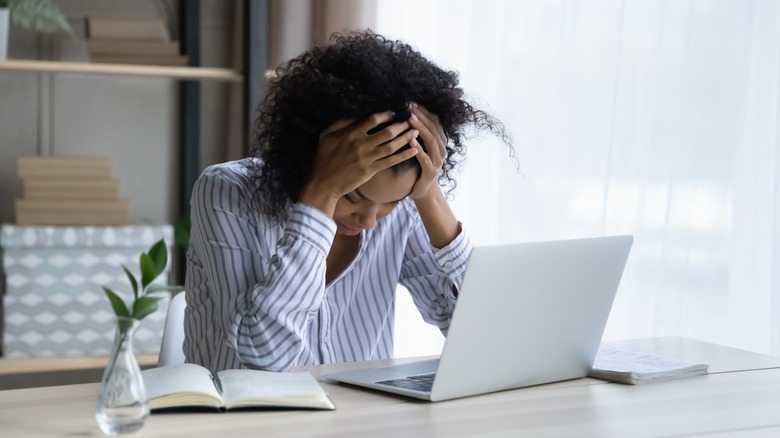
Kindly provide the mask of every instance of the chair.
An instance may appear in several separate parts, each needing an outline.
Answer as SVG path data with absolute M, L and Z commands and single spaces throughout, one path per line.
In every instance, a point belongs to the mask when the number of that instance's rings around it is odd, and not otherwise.
M 159 367 L 184 363 L 185 357 L 183 352 L 184 332 L 184 316 L 186 304 L 184 292 L 179 292 L 170 301 L 163 330 L 161 345 L 157 366 Z

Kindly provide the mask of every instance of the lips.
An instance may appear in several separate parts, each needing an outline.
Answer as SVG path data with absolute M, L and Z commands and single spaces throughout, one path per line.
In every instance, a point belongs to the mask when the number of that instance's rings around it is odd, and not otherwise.
M 337 231 L 342 234 L 350 236 L 353 236 L 359 234 L 362 230 L 359 228 L 355 228 L 349 227 L 337 221 L 336 223 L 337 225 Z

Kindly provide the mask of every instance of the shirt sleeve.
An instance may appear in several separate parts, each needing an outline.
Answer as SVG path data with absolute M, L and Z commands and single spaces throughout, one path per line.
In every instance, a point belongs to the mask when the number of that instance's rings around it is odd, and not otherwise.
M 440 249 L 433 247 L 430 242 L 421 220 L 417 220 L 408 240 L 401 272 L 400 283 L 408 289 L 413 300 L 425 321 L 439 327 L 443 334 L 447 334 L 456 299 L 456 291 L 460 289 L 473 245 L 459 222 L 460 231 L 457 237 L 448 245 Z
M 205 172 L 193 187 L 191 242 L 202 256 L 204 267 L 208 274 L 209 286 L 224 336 L 228 344 L 245 367 L 273 370 L 285 370 L 292 365 L 303 349 L 304 334 L 307 326 L 318 310 L 324 297 L 326 260 L 337 227 L 330 217 L 308 205 L 295 203 L 279 238 L 279 227 L 269 223 L 269 218 L 252 208 L 251 192 L 240 181 L 243 176 L 223 173 L 217 174 Z

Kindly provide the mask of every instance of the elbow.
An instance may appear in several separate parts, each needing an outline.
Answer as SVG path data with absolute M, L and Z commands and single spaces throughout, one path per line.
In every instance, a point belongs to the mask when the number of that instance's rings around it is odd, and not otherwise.
M 240 342 L 236 345 L 236 353 L 242 366 L 251 369 L 255 369 L 280 372 L 286 371 L 298 364 L 298 360 L 303 350 L 303 344 L 299 340 L 283 339 L 282 342 L 271 343 L 270 341 L 255 343 L 244 344 Z

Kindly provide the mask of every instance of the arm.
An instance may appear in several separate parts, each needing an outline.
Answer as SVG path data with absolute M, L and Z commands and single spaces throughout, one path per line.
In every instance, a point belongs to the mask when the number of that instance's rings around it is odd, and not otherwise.
M 418 130 L 420 136 L 427 147 L 427 154 L 415 137 L 410 142 L 411 147 L 418 151 L 417 158 L 421 166 L 421 174 L 409 197 L 414 200 L 431 243 L 436 248 L 442 248 L 453 242 L 460 232 L 460 225 L 450 207 L 438 183 L 438 178 L 447 154 L 446 148 L 447 140 L 437 116 L 423 107 L 412 103 L 412 114 L 409 120 L 410 126 Z
M 412 114 L 409 120 L 410 126 L 416 129 L 427 147 L 426 152 L 416 138 L 411 140 L 410 145 L 418 151 L 417 158 L 421 166 L 421 174 L 410 195 L 417 208 L 431 247 L 422 242 L 425 238 L 419 230 L 413 234 L 405 255 L 405 264 L 420 265 L 406 270 L 409 280 L 405 280 L 415 303 L 426 321 L 437 325 L 446 336 L 451 316 L 472 247 L 471 243 L 461 230 L 461 226 L 451 209 L 438 183 L 438 178 L 447 155 L 446 145 L 447 139 L 437 116 L 421 106 L 412 103 Z M 430 250 L 434 263 L 423 255 Z
M 215 309 L 204 309 L 205 312 L 216 312 L 221 326 L 213 328 L 224 333 L 217 339 L 225 339 L 246 367 L 276 370 L 283 370 L 292 365 L 303 349 L 303 340 L 307 326 L 318 310 L 324 295 L 325 261 L 335 230 L 335 224 L 323 214 L 306 205 L 295 205 L 285 228 L 281 230 L 265 222 L 264 217 L 251 207 L 250 193 L 243 182 L 246 176 L 223 171 L 207 170 L 193 188 L 192 213 L 192 244 L 199 255 L 206 271 Z
M 456 238 L 446 246 L 440 249 L 435 248 L 429 243 L 427 233 L 422 223 L 418 220 L 407 242 L 401 273 L 400 283 L 408 289 L 415 304 L 425 321 L 439 327 L 442 333 L 446 336 L 457 295 L 457 291 L 461 286 L 466 267 L 473 247 L 466 232 L 460 231 Z
M 460 225 L 439 186 L 435 185 L 431 189 L 426 197 L 418 198 L 414 200 L 428 236 L 431 244 L 436 248 L 442 248 L 448 245 L 457 237 L 460 232 Z

